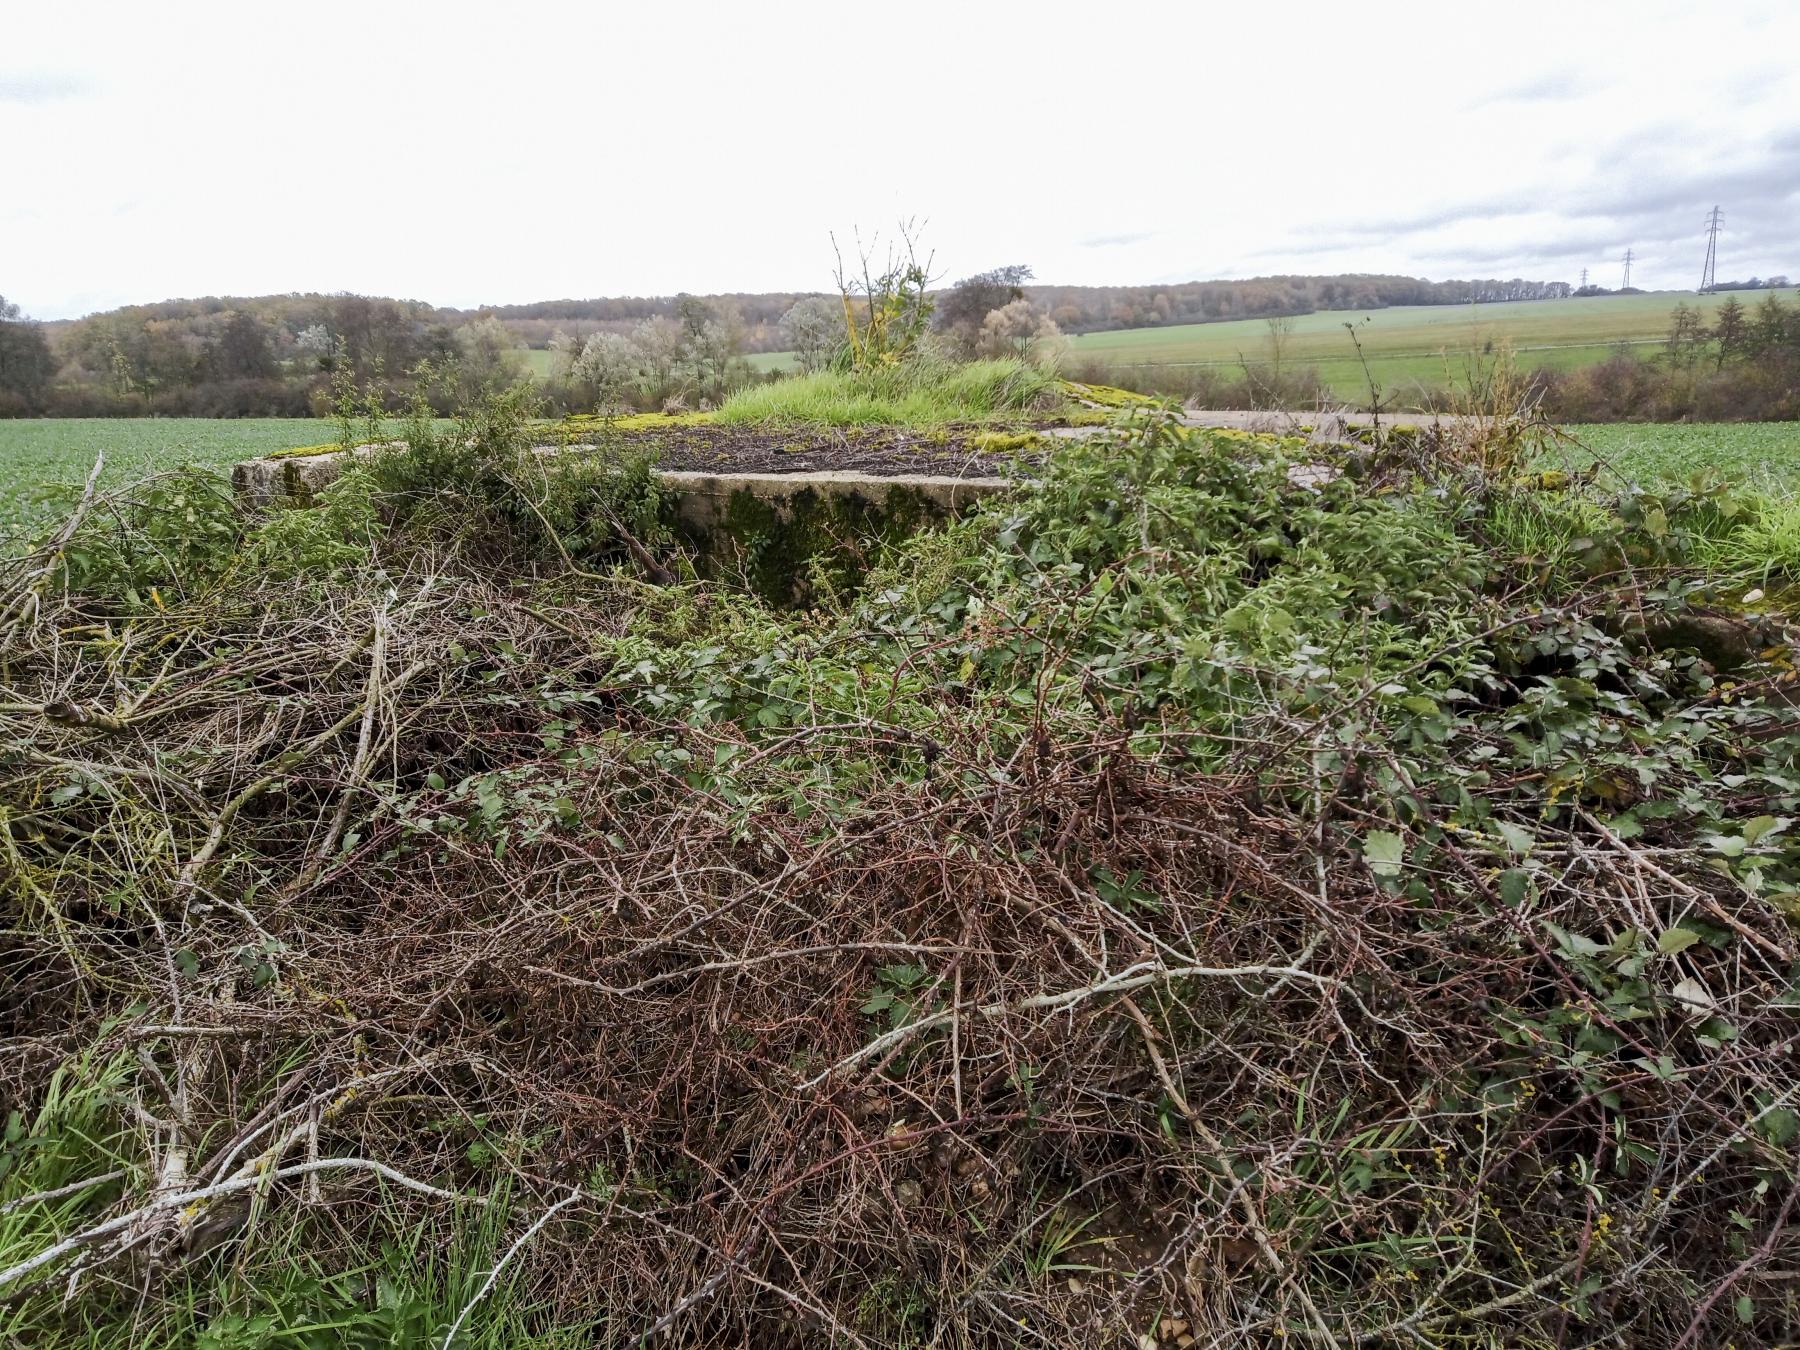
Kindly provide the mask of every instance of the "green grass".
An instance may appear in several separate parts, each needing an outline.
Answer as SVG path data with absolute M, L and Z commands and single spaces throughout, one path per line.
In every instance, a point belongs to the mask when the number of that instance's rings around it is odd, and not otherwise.
M 796 353 L 785 352 L 774 352 L 751 353 L 746 358 L 752 370 L 759 374 L 764 374 L 773 372 L 788 373 L 798 369 Z
M 398 1203 L 386 1211 L 371 1194 L 364 1226 L 350 1235 L 335 1224 L 277 1223 L 236 1262 L 197 1262 L 168 1270 L 156 1301 L 134 1309 L 129 1298 L 90 1300 L 70 1309 L 32 1310 L 0 1300 L 0 1345 L 58 1345 L 73 1350 L 105 1350 L 125 1343 L 121 1321 L 131 1321 L 130 1344 L 143 1350 L 274 1350 L 278 1347 L 436 1346 L 460 1311 L 469 1304 L 520 1227 L 503 1174 L 484 1188 L 488 1202 L 420 1220 Z M 35 1255 L 58 1239 L 106 1217 L 124 1183 L 108 1182 L 46 1202 L 30 1202 L 28 1197 L 136 1163 L 135 1140 L 124 1104 L 133 1057 L 84 1052 L 52 1072 L 30 1115 L 0 1117 L 0 1269 Z M 591 1327 L 551 1327 L 532 1296 L 518 1286 L 516 1267 L 502 1273 L 494 1288 L 465 1322 L 458 1350 L 501 1350 L 520 1345 L 569 1350 L 595 1343 Z
M 1411 306 L 1369 311 L 1329 311 L 1294 317 L 1283 362 L 1292 367 L 1314 366 L 1336 394 L 1350 402 L 1368 401 L 1368 383 L 1344 324 L 1351 321 L 1383 391 L 1401 394 L 1442 385 L 1461 372 L 1461 354 L 1503 340 L 1512 343 L 1522 368 L 1571 368 L 1601 360 L 1622 343 L 1647 348 L 1665 339 L 1671 310 L 1683 300 L 1709 314 L 1729 293 L 1660 292 L 1642 295 L 1453 306 Z M 1236 371 L 1241 359 L 1262 363 L 1269 355 L 1267 322 L 1258 319 L 1085 334 L 1070 338 L 1071 358 L 1121 365 L 1214 366 Z M 1753 308 L 1768 292 L 1737 292 L 1740 303 Z
M 105 452 L 104 485 L 118 485 L 158 470 L 186 464 L 224 467 L 243 459 L 284 449 L 336 441 L 338 432 L 335 422 L 318 419 L 28 419 L 0 420 L 0 539 L 41 525 L 69 504 L 100 452 Z
M 1013 415 L 1056 404 L 1056 376 L 1040 367 L 1015 361 L 996 360 L 951 367 L 904 367 L 862 374 L 822 372 L 755 386 L 732 396 L 718 412 L 718 420 L 728 424 L 799 423 L 833 426 L 890 425 L 933 427 L 955 422 Z
M 1744 486 L 1784 493 L 1800 491 L 1800 422 L 1766 422 L 1762 423 L 1587 424 L 1566 428 L 1582 445 L 1621 474 L 1645 481 L 1681 480 L 1706 470 Z
M 515 352 L 522 360 L 525 370 L 540 381 L 548 378 L 553 372 L 555 361 L 555 354 L 547 349 L 520 348 Z

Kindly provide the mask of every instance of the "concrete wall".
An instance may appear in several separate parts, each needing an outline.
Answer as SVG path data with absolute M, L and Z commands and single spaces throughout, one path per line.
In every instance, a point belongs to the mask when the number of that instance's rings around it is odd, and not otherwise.
M 885 545 L 969 511 L 982 499 L 1007 491 L 1012 485 L 1006 479 L 918 475 L 882 476 L 850 471 L 785 474 L 665 471 L 658 474 L 666 494 L 668 524 L 691 545 L 705 569 L 740 577 L 771 601 L 790 602 L 808 600 L 817 584 L 852 585 Z M 242 502 L 260 509 L 282 501 L 303 504 L 342 473 L 351 456 L 368 457 L 379 447 L 364 446 L 348 452 L 300 456 L 275 456 L 242 462 L 233 469 L 234 490 Z M 546 446 L 541 453 L 564 453 Z

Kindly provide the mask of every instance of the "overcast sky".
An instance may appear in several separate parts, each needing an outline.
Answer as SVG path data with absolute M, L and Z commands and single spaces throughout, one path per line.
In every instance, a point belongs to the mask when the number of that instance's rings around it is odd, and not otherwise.
M 346 290 L 465 306 L 563 297 L 827 288 L 831 240 L 919 216 L 944 278 L 1020 260 L 1050 283 L 1131 284 L 1289 272 L 1370 271 L 1433 277 L 1512 276 L 1617 284 L 1625 248 L 1636 250 L 1635 283 L 1661 289 L 1697 284 L 1707 208 L 1724 207 L 1719 278 L 1800 271 L 1800 0 L 1708 0 L 1708 4 L 1516 0 L 1502 7 L 1423 3 L 933 3 L 479 3 L 91 3 L 0 3 L 0 291 L 42 319 L 176 296 Z

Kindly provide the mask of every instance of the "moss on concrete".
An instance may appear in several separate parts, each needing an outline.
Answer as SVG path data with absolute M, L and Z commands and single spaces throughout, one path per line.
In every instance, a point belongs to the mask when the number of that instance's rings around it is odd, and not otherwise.
M 635 412 L 611 417 L 592 414 L 574 414 L 544 425 L 560 431 L 565 430 L 570 433 L 569 439 L 580 439 L 598 433 L 632 433 L 711 424 L 716 420 L 715 414 L 708 412 L 663 413 L 659 412 Z
M 874 491 L 823 494 L 807 486 L 784 498 L 770 498 L 745 489 L 732 492 L 716 525 L 703 531 L 681 520 L 671 521 L 696 547 L 704 571 L 719 574 L 741 573 L 751 589 L 773 605 L 805 604 L 825 592 L 841 593 L 854 588 L 886 549 L 951 514 L 921 491 L 898 484 Z
M 1160 400 L 1113 386 L 1067 381 L 1062 381 L 1061 389 L 1065 396 L 1091 407 L 1118 410 L 1151 406 Z
M 1036 431 L 990 431 L 977 433 L 968 439 L 969 449 L 985 453 L 1003 454 L 1042 448 L 1048 443 L 1048 438 Z
M 261 457 L 267 459 L 289 459 L 341 453 L 346 447 L 340 442 L 334 441 L 310 445 L 286 448 L 270 452 Z

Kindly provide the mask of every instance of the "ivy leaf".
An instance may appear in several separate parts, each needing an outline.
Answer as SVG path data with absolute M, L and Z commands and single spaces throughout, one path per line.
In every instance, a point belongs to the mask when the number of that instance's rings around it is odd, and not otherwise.
M 1379 877 L 1394 877 L 1400 874 L 1405 855 L 1405 844 L 1402 836 L 1390 831 L 1374 831 L 1365 836 L 1363 843 L 1363 853 L 1373 872 Z

